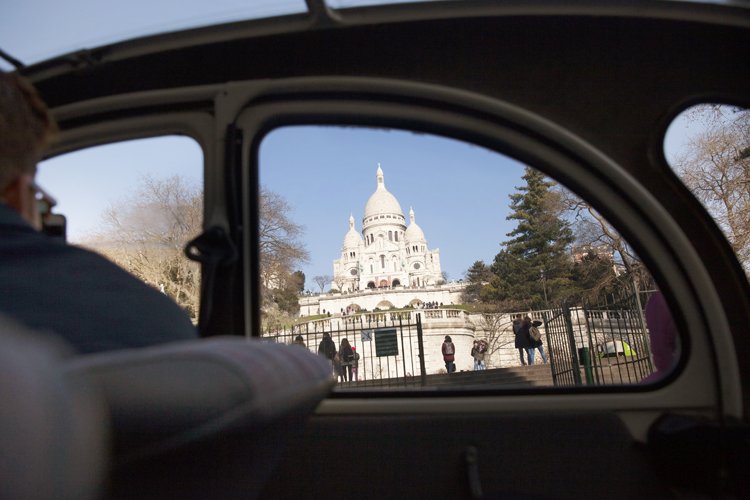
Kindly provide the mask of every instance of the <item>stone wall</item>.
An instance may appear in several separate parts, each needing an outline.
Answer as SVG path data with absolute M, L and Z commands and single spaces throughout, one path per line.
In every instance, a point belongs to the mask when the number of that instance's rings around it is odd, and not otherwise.
M 395 308 L 400 309 L 412 305 L 416 302 L 426 303 L 433 302 L 437 304 L 450 305 L 463 303 L 461 297 L 466 284 L 461 283 L 447 283 L 449 284 L 426 287 L 399 287 L 384 289 L 377 289 L 346 293 L 328 293 L 299 297 L 301 317 L 330 313 L 334 316 L 339 315 L 350 306 L 356 306 L 362 310 L 373 311 L 377 308 L 386 309 L 382 304 L 389 303 Z

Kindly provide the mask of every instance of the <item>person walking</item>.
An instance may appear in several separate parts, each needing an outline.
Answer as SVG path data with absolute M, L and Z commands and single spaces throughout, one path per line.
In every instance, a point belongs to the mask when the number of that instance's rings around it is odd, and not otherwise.
M 535 351 L 536 347 L 535 343 L 532 339 L 530 333 L 532 326 L 532 320 L 527 314 L 523 319 L 521 323 L 520 334 L 526 346 L 525 349 L 527 353 L 528 359 L 528 364 L 533 365 L 535 361 Z
M 352 364 L 354 360 L 354 352 L 350 344 L 345 337 L 340 343 L 339 354 L 341 365 L 341 375 L 343 381 L 352 380 Z
M 533 345 L 532 352 L 534 348 L 539 351 L 544 364 L 548 364 L 548 360 L 544 350 L 541 334 L 537 328 L 542 325 L 542 321 L 534 320 L 530 329 L 530 339 Z
M 351 346 L 352 350 L 354 354 L 354 355 L 351 368 L 351 372 L 354 381 L 358 381 L 358 362 L 360 357 L 359 353 L 356 352 L 356 346 Z
M 483 341 L 475 340 L 471 351 L 471 355 L 474 360 L 474 371 L 485 370 L 485 366 L 484 361 L 487 343 Z
M 337 354 L 335 344 L 331 338 L 329 333 L 323 332 L 323 337 L 319 345 L 318 350 L 318 354 L 326 358 L 331 362 L 332 366 L 332 371 L 334 375 L 338 379 L 339 374 L 334 360 Z
M 448 374 L 455 372 L 455 347 L 450 336 L 446 335 L 444 341 L 442 345 L 442 352 L 446 368 Z
M 520 318 L 513 319 L 513 330 L 515 338 L 514 343 L 515 347 L 519 352 L 520 360 L 522 365 L 526 365 L 527 363 L 524 358 L 524 352 L 529 360 L 529 364 L 533 364 L 533 359 L 529 354 L 529 349 L 531 346 L 529 335 L 529 328 L 528 326 L 524 328 L 524 321 Z

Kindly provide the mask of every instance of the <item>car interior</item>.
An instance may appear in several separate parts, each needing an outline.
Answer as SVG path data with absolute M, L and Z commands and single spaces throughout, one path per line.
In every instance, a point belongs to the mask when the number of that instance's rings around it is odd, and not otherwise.
M 151 35 L 64 55 L 15 69 L 37 87 L 59 124 L 60 139 L 47 154 L 50 159 L 90 148 L 137 139 L 184 135 L 196 142 L 202 154 L 203 226 L 184 250 L 201 267 L 199 340 L 75 357 L 63 346 L 40 339 L 10 318 L 0 318 L 2 456 L 0 498 L 298 498 L 309 496 L 383 498 L 743 498 L 749 464 L 747 416 L 750 405 L 750 284 L 742 266 L 715 221 L 675 173 L 664 154 L 664 136 L 673 120 L 689 107 L 706 102 L 750 108 L 746 63 L 750 58 L 750 4 L 744 1 L 713 3 L 673 1 L 553 2 L 445 1 L 346 6 L 307 0 L 305 12 Z M 263 341 L 261 319 L 259 200 L 264 167 L 260 149 L 274 131 L 307 126 L 390 130 L 444 138 L 503 155 L 546 174 L 595 208 L 628 240 L 665 296 L 681 339 L 680 359 L 668 375 L 652 384 L 549 386 L 450 386 L 428 389 L 335 387 L 326 360 L 289 346 Z

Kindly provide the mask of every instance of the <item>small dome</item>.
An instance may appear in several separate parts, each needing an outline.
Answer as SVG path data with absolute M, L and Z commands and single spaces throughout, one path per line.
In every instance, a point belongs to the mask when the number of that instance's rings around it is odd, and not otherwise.
M 425 237 L 423 231 L 415 221 L 415 215 L 413 209 L 414 208 L 410 208 L 409 214 L 410 218 L 410 223 L 405 232 L 404 236 L 406 243 L 419 242 L 425 242 Z
M 356 248 L 362 243 L 362 238 L 360 234 L 356 231 L 355 226 L 355 222 L 353 217 L 350 213 L 349 224 L 349 230 L 345 236 L 343 245 L 345 249 Z
M 403 217 L 403 212 L 397 199 L 385 188 L 383 172 L 379 164 L 376 175 L 377 181 L 377 187 L 375 192 L 371 195 L 366 204 L 364 212 L 364 218 L 365 220 L 372 216 L 384 214 L 396 214 Z

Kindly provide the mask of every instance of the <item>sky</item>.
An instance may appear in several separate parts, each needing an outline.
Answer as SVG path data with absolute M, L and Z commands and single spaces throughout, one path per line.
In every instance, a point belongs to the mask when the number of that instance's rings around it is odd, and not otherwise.
M 332 274 L 332 261 L 338 257 L 351 213 L 360 231 L 364 205 L 376 187 L 375 172 L 379 162 L 383 168 L 387 189 L 397 197 L 408 220 L 409 207 L 413 207 L 430 249 L 440 248 L 442 266 L 451 280 L 460 279 L 475 260 L 491 261 L 514 224 L 507 221 L 509 194 L 521 183 L 522 165 L 505 157 L 471 145 L 427 135 L 395 131 L 313 127 L 292 127 L 271 132 L 261 147 L 261 183 L 285 197 L 292 209 L 291 218 L 305 227 L 304 239 L 311 256 L 310 263 L 303 267 L 311 290 L 313 276 Z M 304 0 L 183 0 L 108 2 L 97 0 L 1 0 L 0 48 L 25 62 L 33 62 L 68 51 L 155 32 L 241 18 L 289 13 L 305 9 Z M 177 174 L 198 185 L 202 183 L 202 155 L 199 146 L 188 138 L 171 137 L 103 146 L 54 158 L 40 164 L 39 183 L 59 201 L 57 212 L 67 215 L 70 241 L 79 242 L 98 229 L 103 211 L 135 191 L 145 173 L 161 179 Z M 669 158 L 685 142 L 690 126 L 679 119 L 670 129 L 666 142 Z M 349 6 L 366 0 L 333 0 L 332 6 Z
M 332 275 L 332 259 L 339 258 L 350 214 L 354 216 L 356 229 L 361 232 L 365 204 L 376 188 L 376 171 L 379 163 L 383 170 L 386 188 L 396 197 L 408 222 L 410 208 L 414 209 L 416 222 L 424 232 L 429 249 L 440 249 L 442 269 L 451 280 L 460 279 L 475 260 L 492 261 L 507 233 L 513 229 L 514 224 L 505 220 L 510 193 L 522 183 L 523 165 L 497 153 L 458 141 L 430 135 L 395 130 L 331 127 L 287 127 L 270 133 L 261 144 L 260 157 L 261 184 L 282 195 L 293 208 L 292 219 L 305 226 L 307 245 L 312 257 L 311 264 L 303 269 L 309 281 L 316 275 Z

